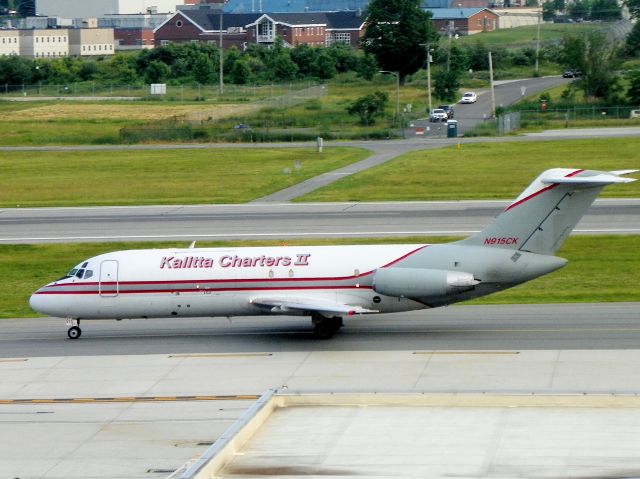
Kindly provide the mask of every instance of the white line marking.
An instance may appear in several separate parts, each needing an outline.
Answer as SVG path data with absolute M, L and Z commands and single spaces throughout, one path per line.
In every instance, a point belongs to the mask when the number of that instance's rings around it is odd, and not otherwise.
M 381 236 L 432 235 L 436 236 L 447 235 L 467 235 L 476 233 L 481 230 L 450 230 L 426 231 L 377 231 L 355 232 L 327 232 L 271 233 L 232 233 L 234 232 L 215 234 L 178 234 L 168 235 L 164 234 L 152 235 L 116 235 L 94 236 L 71 236 L 49 237 L 34 237 L 0 238 L 0 242 L 31 241 L 70 241 L 91 240 L 158 239 L 218 238 L 269 237 L 283 238 L 290 237 L 309 237 L 334 236 L 338 237 L 347 236 Z M 625 229 L 613 229 L 575 229 L 573 233 L 590 234 L 640 234 L 640 229 L 635 228 Z

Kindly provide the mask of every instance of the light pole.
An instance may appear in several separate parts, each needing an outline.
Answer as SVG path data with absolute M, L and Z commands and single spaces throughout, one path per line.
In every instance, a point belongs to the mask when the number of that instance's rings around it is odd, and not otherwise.
M 379 73 L 384 74 L 391 74 L 395 76 L 396 78 L 396 99 L 395 114 L 396 122 L 399 117 L 399 95 L 400 89 L 399 72 L 396 72 L 384 70 L 380 70 Z

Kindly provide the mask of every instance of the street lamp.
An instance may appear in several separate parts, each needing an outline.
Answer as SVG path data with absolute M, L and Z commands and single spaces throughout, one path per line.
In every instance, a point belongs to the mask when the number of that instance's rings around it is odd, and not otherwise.
M 390 74 L 395 76 L 396 78 L 396 101 L 395 114 L 396 122 L 399 116 L 399 99 L 400 85 L 400 81 L 399 72 L 396 72 L 384 70 L 380 70 L 379 73 L 384 74 Z

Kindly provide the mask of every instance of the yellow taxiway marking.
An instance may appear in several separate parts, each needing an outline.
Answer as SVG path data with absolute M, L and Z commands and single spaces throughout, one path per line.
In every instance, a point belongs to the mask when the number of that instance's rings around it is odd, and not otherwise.
M 273 353 L 213 353 L 209 354 L 183 354 L 169 355 L 168 358 L 197 358 L 195 359 L 204 358 L 233 358 L 256 357 L 266 357 L 273 356 Z
M 173 402 L 196 401 L 212 401 L 235 400 L 258 400 L 261 395 L 201 395 L 199 396 L 163 396 L 141 397 L 113 397 L 91 398 L 60 398 L 38 399 L 0 399 L 0 405 L 21 404 L 83 404 L 137 402 Z
M 13 358 L 11 359 L 0 359 L 0 363 L 11 363 L 26 362 L 29 360 L 25 358 Z

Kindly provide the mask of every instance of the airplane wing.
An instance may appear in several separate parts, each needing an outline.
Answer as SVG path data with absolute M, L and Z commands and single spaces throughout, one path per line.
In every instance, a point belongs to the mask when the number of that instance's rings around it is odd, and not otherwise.
M 350 305 L 312 298 L 296 297 L 267 297 L 263 298 L 253 298 L 250 303 L 260 307 L 272 313 L 283 313 L 301 311 L 317 312 L 327 316 L 331 316 L 343 314 L 348 315 L 367 313 L 375 313 L 379 310 L 371 310 L 355 305 Z

